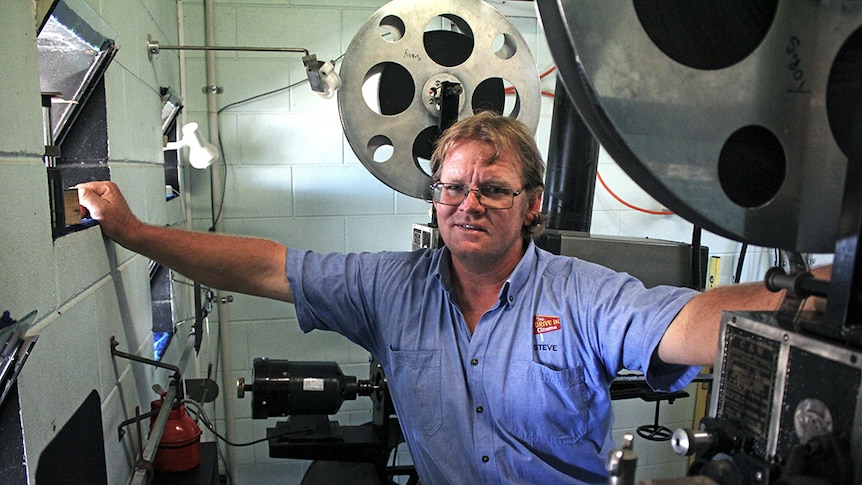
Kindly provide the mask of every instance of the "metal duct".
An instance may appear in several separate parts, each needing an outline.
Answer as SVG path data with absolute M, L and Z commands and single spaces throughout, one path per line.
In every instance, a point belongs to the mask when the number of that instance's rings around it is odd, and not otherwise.
M 595 187 L 599 144 L 581 117 L 558 76 L 556 84 L 546 174 L 545 190 L 542 210 L 547 213 L 547 227 L 552 229 L 590 232 Z

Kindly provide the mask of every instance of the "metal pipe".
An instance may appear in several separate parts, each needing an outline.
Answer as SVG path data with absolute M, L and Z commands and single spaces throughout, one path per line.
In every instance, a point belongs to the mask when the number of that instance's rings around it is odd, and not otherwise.
M 171 405 L 162 406 L 162 407 L 153 425 L 145 448 L 141 453 L 141 461 L 135 469 L 134 473 L 130 479 L 129 485 L 142 485 L 147 483 L 147 477 L 150 467 L 145 465 L 153 462 L 158 446 L 171 411 Z M 169 386 L 164 398 L 166 403 L 173 402 L 177 395 L 178 390 L 176 386 Z
M 558 75 L 556 86 L 551 131 L 548 154 L 545 190 L 543 201 L 543 211 L 547 212 L 547 228 L 552 229 L 579 231 L 586 232 L 590 231 L 598 158 L 598 143 L 575 107 Z
M 142 485 L 147 483 L 147 475 L 151 467 L 143 466 L 153 462 L 165 427 L 175 400 L 183 395 L 182 388 L 184 382 L 178 377 L 173 381 L 173 385 L 169 385 L 164 397 L 164 402 L 169 404 L 161 407 L 157 417 L 150 431 L 146 446 L 141 453 L 141 461 L 136 467 L 132 476 L 129 481 L 129 485 Z M 171 366 L 166 364 L 156 363 L 160 368 L 175 369 L 175 374 L 179 377 L 179 369 L 187 366 L 194 347 L 191 333 L 186 340 L 184 349 L 177 366 Z M 116 351 L 112 336 L 112 354 L 140 362 L 153 364 L 155 362 L 134 355 Z M 149 413 L 140 416 L 149 417 Z
M 182 186 L 180 189 L 183 199 L 186 229 L 193 229 L 192 220 L 192 202 L 189 178 L 184 173 L 181 180 Z M 188 99 L 188 78 L 185 52 L 181 51 L 178 53 L 179 59 L 179 74 L 180 92 L 184 99 Z M 185 40 L 185 21 L 184 2 L 179 1 L 177 5 L 178 37 L 178 43 L 183 44 Z M 186 124 L 188 114 L 183 110 L 183 125 Z M 186 292 L 186 296 L 190 298 L 192 289 L 187 287 Z
M 142 363 L 143 363 L 173 371 L 174 373 L 173 377 L 177 382 L 181 382 L 181 371 L 179 366 L 172 365 L 146 358 L 133 354 L 117 350 L 119 343 L 114 336 L 111 336 L 109 340 L 110 344 L 110 349 L 111 355 Z M 180 396 L 182 399 L 182 395 L 180 392 Z
M 219 291 L 217 295 L 219 351 L 221 355 L 222 387 L 226 389 L 231 387 L 231 376 L 232 362 L 230 348 L 228 308 Z M 207 76 L 207 105 L 210 142 L 220 148 L 217 89 L 213 89 L 216 85 L 216 58 L 214 50 L 207 50 L 206 56 Z M 222 156 L 210 169 L 211 191 L 213 214 L 213 231 L 222 233 L 223 225 L 219 209 L 223 201 L 221 188 L 224 181 L 222 177 L 222 167 L 226 158 Z M 224 393 L 224 419 L 228 441 L 236 441 L 235 403 L 230 393 Z M 205 0 L 205 43 L 209 46 L 215 44 L 215 1 Z M 226 469 L 229 484 L 236 484 L 237 457 L 232 447 L 226 447 Z M 303 49 L 306 55 L 308 51 Z
M 159 54 L 161 50 L 187 50 L 210 51 L 236 51 L 259 52 L 277 52 L 302 53 L 307 56 L 309 52 L 306 48 L 286 47 L 259 47 L 237 46 L 222 46 L 206 45 L 202 46 L 180 45 L 162 45 L 158 42 L 148 37 L 147 42 L 147 49 L 150 56 Z

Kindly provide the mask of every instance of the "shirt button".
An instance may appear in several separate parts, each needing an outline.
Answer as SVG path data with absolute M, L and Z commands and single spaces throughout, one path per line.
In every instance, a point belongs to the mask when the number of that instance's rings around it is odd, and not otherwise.
M 514 296 L 509 295 L 508 300 L 510 303 L 513 302 L 514 302 Z
M 471 358 L 471 365 L 475 366 L 478 365 L 479 362 L 477 358 L 473 358 L 472 360 Z
M 486 463 L 490 461 L 490 460 L 489 456 L 485 455 L 481 457 L 481 459 L 483 463 Z
M 476 412 L 478 413 L 482 413 L 484 410 L 483 406 L 477 406 L 476 408 Z

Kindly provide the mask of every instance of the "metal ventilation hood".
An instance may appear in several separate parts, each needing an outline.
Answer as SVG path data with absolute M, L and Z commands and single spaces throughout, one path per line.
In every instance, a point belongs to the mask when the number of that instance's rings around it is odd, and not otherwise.
M 58 0 L 53 3 L 39 29 L 37 40 L 39 55 L 41 92 L 53 94 L 51 111 L 53 140 L 59 145 L 94 87 L 101 80 L 117 49 L 115 42 L 116 33 L 85 0 Z

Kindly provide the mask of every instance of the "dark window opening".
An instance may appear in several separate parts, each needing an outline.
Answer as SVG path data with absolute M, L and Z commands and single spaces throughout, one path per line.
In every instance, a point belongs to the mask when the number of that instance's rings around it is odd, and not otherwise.
M 64 183 L 69 187 L 84 182 L 110 179 L 110 173 L 108 161 L 107 113 L 104 81 L 99 81 L 94 87 L 93 91 L 86 105 L 82 107 L 74 124 L 60 143 L 60 155 L 57 160 L 57 166 L 63 174 Z
M 52 230 L 55 238 L 77 230 L 95 225 L 95 221 L 82 216 L 77 201 L 77 192 L 70 189 L 80 183 L 93 181 L 110 180 L 110 169 L 108 163 L 108 148 L 105 93 L 104 82 L 100 80 L 95 86 L 85 106 L 81 108 L 75 120 L 58 147 L 59 156 L 55 157 L 55 164 L 47 166 L 52 215 Z
M 170 87 L 162 87 L 161 92 L 164 103 L 161 115 L 162 122 L 163 144 L 165 147 L 169 143 L 178 142 L 178 133 L 177 118 L 183 107 L 181 99 Z M 179 196 L 180 192 L 179 170 L 178 167 L 179 150 L 166 149 L 164 152 L 164 163 L 166 195 L 166 200 L 170 200 Z
M 45 152 L 44 158 L 47 170 L 52 230 L 55 238 L 95 223 L 82 219 L 75 191 L 69 189 L 82 182 L 109 179 L 106 105 L 103 75 L 118 50 L 114 41 L 115 33 L 85 0 L 59 0 L 52 5 L 37 37 L 40 68 L 40 87 L 43 94 L 43 109 Z
M 154 360 L 160 361 L 175 332 L 173 320 L 173 299 L 170 269 L 151 260 L 150 265 L 150 279 L 153 321 L 152 325 L 154 349 Z

